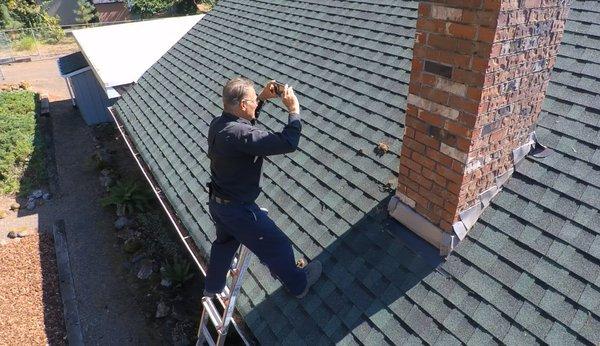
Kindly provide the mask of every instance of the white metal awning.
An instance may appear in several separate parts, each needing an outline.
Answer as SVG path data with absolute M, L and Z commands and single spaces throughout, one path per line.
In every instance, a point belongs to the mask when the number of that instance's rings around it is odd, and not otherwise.
M 106 89 L 117 86 L 134 83 L 185 34 L 204 16 L 202 15 L 189 16 L 168 18 L 121 24 L 75 30 L 73 34 L 85 57 L 101 85 Z

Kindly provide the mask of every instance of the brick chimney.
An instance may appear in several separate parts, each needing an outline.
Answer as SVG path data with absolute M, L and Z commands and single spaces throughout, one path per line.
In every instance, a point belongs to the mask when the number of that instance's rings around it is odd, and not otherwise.
M 512 174 L 514 167 L 535 145 L 534 130 L 562 36 L 570 0 L 440 0 L 420 3 L 407 102 L 404 139 L 401 153 L 398 189 L 388 206 L 392 216 L 446 254 L 464 237 L 493 197 Z

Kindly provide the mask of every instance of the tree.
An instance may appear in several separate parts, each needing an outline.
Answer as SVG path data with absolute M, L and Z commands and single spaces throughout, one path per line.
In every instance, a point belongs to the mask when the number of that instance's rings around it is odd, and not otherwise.
M 171 8 L 174 4 L 174 0 L 132 0 L 132 10 L 137 13 L 139 13 L 142 18 L 146 18 L 154 16 L 163 13 Z
M 41 28 L 40 37 L 49 42 L 57 42 L 64 36 L 64 32 L 60 26 L 58 18 L 51 16 L 34 0 L 0 0 L 0 29 L 31 28 Z
M 6 4 L 1 4 L 0 7 L 0 28 L 7 29 L 18 29 L 22 27 L 23 25 L 22 23 L 12 17 L 10 13 Z
M 78 8 L 74 12 L 76 15 L 76 21 L 81 24 L 84 24 L 96 21 L 97 17 L 95 10 L 95 8 L 89 1 L 85 0 L 77 0 Z

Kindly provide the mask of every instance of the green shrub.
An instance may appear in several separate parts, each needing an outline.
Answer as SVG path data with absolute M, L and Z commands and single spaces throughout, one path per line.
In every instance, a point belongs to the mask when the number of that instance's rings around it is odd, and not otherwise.
M 174 256 L 173 262 L 166 261 L 161 268 L 161 275 L 163 279 L 168 279 L 173 285 L 173 287 L 181 287 L 183 284 L 194 276 L 194 274 L 191 270 L 191 267 L 189 262 L 185 260 L 181 260 Z
M 109 195 L 101 199 L 101 204 L 104 208 L 113 204 L 117 209 L 117 215 L 125 215 L 132 214 L 137 211 L 142 212 L 147 210 L 152 199 L 152 196 L 148 190 L 138 184 L 138 182 L 128 180 L 130 181 L 118 181 L 114 186 L 110 187 Z
M 36 94 L 28 91 L 15 91 L 11 92 L 0 92 L 0 194 L 9 194 L 18 193 L 25 196 L 31 190 L 45 183 L 46 177 L 44 147 L 39 129 L 36 125 L 35 111 L 36 107 Z
M 30 51 L 34 49 L 36 45 L 36 40 L 31 36 L 23 36 L 15 45 L 15 50 L 20 51 Z

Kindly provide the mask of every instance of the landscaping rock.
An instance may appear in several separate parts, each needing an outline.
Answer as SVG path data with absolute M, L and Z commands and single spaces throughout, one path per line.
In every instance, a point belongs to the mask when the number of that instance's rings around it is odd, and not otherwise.
M 11 231 L 7 234 L 8 238 L 13 239 L 17 238 L 17 233 L 13 231 Z
M 21 205 L 17 203 L 12 203 L 10 206 L 10 210 L 12 211 L 16 211 L 20 209 L 21 209 Z
M 33 201 L 29 201 L 26 206 L 27 210 L 30 210 L 31 211 L 35 209 L 36 205 L 36 204 L 35 200 L 31 200 Z
M 101 186 L 107 189 L 112 185 L 113 181 L 113 179 L 109 176 L 100 176 L 99 178 Z
M 131 263 L 135 264 L 136 263 L 146 258 L 145 252 L 139 251 L 131 258 Z
M 141 240 L 140 240 L 136 238 L 130 238 L 125 241 L 125 242 L 123 246 L 124 251 L 132 254 L 136 252 L 141 249 L 143 244 L 142 244 Z
M 122 216 L 115 221 L 114 226 L 117 230 L 120 230 L 124 228 L 130 224 L 131 222 L 132 221 L 127 218 L 128 217 Z
M 170 309 L 163 301 L 159 302 L 157 306 L 157 310 L 155 316 L 157 318 L 162 318 L 168 316 L 170 312 Z
M 137 277 L 142 280 L 146 280 L 147 279 L 152 275 L 153 271 L 153 262 L 150 260 L 144 260 L 138 272 Z
M 19 238 L 23 238 L 31 235 L 31 233 L 27 230 L 24 230 L 20 231 L 16 234 Z
M 32 192 L 29 197 L 31 200 L 31 198 L 35 199 L 42 198 L 43 194 L 43 191 L 41 190 L 36 190 Z
M 172 284 L 171 280 L 167 279 L 168 278 L 163 278 L 160 283 L 162 287 L 167 287 L 167 288 L 172 286 Z

